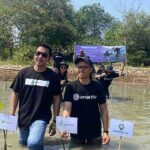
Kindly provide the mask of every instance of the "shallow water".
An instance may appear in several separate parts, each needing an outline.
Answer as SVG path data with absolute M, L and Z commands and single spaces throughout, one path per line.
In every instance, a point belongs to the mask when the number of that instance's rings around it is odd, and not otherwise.
M 109 144 L 101 147 L 91 146 L 78 146 L 72 149 L 73 150 L 99 150 L 97 149 L 106 150 L 118 150 L 119 148 L 119 142 L 120 144 L 120 149 L 123 150 L 149 150 L 150 148 L 150 118 L 149 120 L 150 112 L 150 85 L 149 83 L 145 84 L 135 83 L 123 83 L 119 82 L 121 83 L 113 83 L 110 88 L 110 92 L 111 94 L 110 99 L 106 102 L 108 102 L 108 106 L 110 119 L 114 118 L 122 120 L 126 120 L 130 121 L 134 123 L 134 132 L 132 137 L 130 138 L 124 138 L 124 136 L 120 142 L 120 137 L 116 137 L 110 134 L 111 140 Z M 9 113 L 9 99 L 11 90 L 9 88 L 10 82 L 2 81 L 0 81 L 0 101 L 3 105 L 3 109 L 1 110 L 0 111 L 2 113 Z M 48 136 L 47 132 L 45 135 L 45 150 L 64 150 L 63 146 L 58 134 L 52 137 L 48 137 Z M 25 150 L 26 148 L 19 147 L 17 139 L 17 130 L 16 133 L 9 132 L 7 138 L 8 150 Z M 3 133 L 1 129 L 0 132 L 0 147 L 3 147 Z M 69 141 L 65 141 L 65 148 L 68 149 L 69 145 Z

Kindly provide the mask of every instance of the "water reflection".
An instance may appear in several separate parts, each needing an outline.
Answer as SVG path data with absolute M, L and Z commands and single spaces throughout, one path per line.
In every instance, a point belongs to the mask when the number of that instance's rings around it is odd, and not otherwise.
M 134 123 L 134 134 L 132 138 L 130 139 L 129 140 L 135 143 L 135 146 L 137 143 L 142 146 L 141 147 L 142 150 L 146 150 L 150 149 L 150 144 L 149 146 L 150 140 L 150 129 L 149 131 L 150 126 L 150 122 L 149 118 L 150 114 L 150 94 L 149 92 L 150 88 L 150 84 L 142 84 L 128 83 L 124 84 L 118 83 L 117 84 L 113 84 L 111 88 L 111 98 L 108 103 L 109 107 L 109 113 L 111 118 L 115 118 L 123 120 L 128 120 Z M 121 96 L 121 100 L 120 98 Z
M 123 138 L 121 142 L 121 146 L 120 149 L 123 150 L 149 150 L 150 148 L 150 129 L 149 131 L 150 125 L 150 118 L 149 120 L 150 112 L 150 91 L 150 84 L 146 84 L 126 83 L 113 83 L 111 87 L 110 86 L 110 91 L 111 95 L 109 101 L 108 99 L 108 104 L 110 119 L 114 118 L 122 120 L 126 120 L 130 121 L 134 123 L 134 133 L 132 138 Z M 10 94 L 11 90 L 9 89 L 10 83 L 10 81 L 0 81 L 0 100 L 3 104 L 3 108 L 0 112 L 3 113 L 9 113 L 9 102 Z M 74 150 L 99 150 L 97 149 L 106 150 L 118 150 L 119 146 L 120 138 L 115 136 L 111 135 L 111 142 L 107 145 L 101 147 L 91 146 L 79 146 L 74 148 Z M 59 135 L 53 136 L 55 137 L 48 137 L 48 133 L 45 136 L 45 150 L 63 150 L 63 147 L 59 137 Z M 8 150 L 22 150 L 27 148 L 25 148 L 19 147 L 18 142 L 17 134 L 15 133 L 9 133 L 8 136 L 8 144 L 13 147 L 8 147 Z M 3 144 L 3 135 L 1 130 L 0 133 L 0 148 Z M 65 144 L 66 149 L 68 149 L 69 145 L 69 141 L 68 140 Z

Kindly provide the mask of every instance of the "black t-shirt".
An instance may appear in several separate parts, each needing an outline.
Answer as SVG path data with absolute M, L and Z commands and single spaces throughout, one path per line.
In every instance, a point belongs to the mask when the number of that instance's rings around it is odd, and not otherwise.
M 67 73 L 63 74 L 63 75 L 60 73 L 58 73 L 58 75 L 61 83 L 62 80 L 65 80 L 66 81 L 65 85 L 61 85 L 61 87 L 63 87 L 67 84 L 68 80 L 67 77 Z
M 79 139 L 91 139 L 97 137 L 99 137 L 101 134 L 101 128 L 100 117 L 99 104 L 102 104 L 106 102 L 105 93 L 103 87 L 96 81 L 92 81 L 87 85 L 82 85 L 78 79 L 77 81 L 71 82 L 68 85 L 67 83 L 66 90 L 64 96 L 64 101 L 68 101 L 72 103 L 71 117 L 77 117 L 78 119 L 78 134 L 71 134 L 72 137 Z
M 97 72 L 98 75 L 99 73 L 99 75 L 103 73 L 106 73 L 101 69 L 100 68 Z
M 66 73 L 62 75 L 62 74 L 58 72 L 59 79 L 62 80 L 66 80 L 67 82 L 67 74 Z
M 51 112 L 50 108 L 52 104 L 53 95 L 57 95 L 61 94 L 60 84 L 59 80 L 58 75 L 51 70 L 52 69 L 47 68 L 47 70 L 43 72 L 36 72 L 33 67 L 33 66 L 22 69 L 21 71 L 20 71 L 13 82 L 10 87 L 11 88 L 16 92 L 19 93 L 19 102 L 18 121 L 18 126 L 24 128 L 28 127 L 30 124 L 36 120 L 40 119 L 45 121 L 48 123 L 51 117 Z
M 105 89 L 108 89 L 113 79 L 114 78 L 119 77 L 119 73 L 117 73 L 113 71 L 111 73 L 107 75 L 106 73 L 106 76 L 100 77 L 99 82 L 103 85 Z M 100 74 L 99 71 L 98 74 Z

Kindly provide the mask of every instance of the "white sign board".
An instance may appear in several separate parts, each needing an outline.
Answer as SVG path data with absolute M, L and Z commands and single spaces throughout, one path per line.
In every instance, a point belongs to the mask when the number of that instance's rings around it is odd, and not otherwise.
M 110 134 L 117 136 L 128 137 L 132 137 L 133 133 L 133 123 L 128 121 L 119 120 L 115 119 L 111 119 L 110 124 L 110 126 L 109 130 Z
M 68 133 L 72 133 L 77 134 L 77 123 L 78 119 L 74 117 L 66 117 L 56 116 L 56 128 L 60 131 Z
M 17 117 L 15 116 L 4 114 L 0 113 L 0 129 L 5 129 L 9 131 L 16 131 L 17 125 Z

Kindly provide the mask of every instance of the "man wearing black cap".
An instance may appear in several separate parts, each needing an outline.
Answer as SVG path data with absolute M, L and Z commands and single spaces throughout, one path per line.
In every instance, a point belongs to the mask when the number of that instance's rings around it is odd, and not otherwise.
M 75 61 L 76 69 L 77 67 L 78 78 L 77 80 L 69 83 L 66 87 L 66 88 L 64 96 L 64 105 L 63 116 L 65 117 L 69 117 L 69 116 L 78 118 L 78 133 L 76 134 L 70 134 L 72 143 L 79 144 L 93 144 L 97 143 L 101 144 L 105 144 L 109 143 L 110 138 L 108 133 L 108 114 L 106 102 L 105 93 L 103 88 L 98 82 L 93 80 L 90 78 L 91 74 L 93 71 L 93 66 L 92 62 L 89 57 L 80 57 L 82 58 L 77 58 Z M 66 139 L 69 135 L 66 133 L 62 133 L 62 138 Z M 102 127 L 100 119 L 101 121 L 102 119 L 103 128 L 103 132 L 101 135 L 101 129 Z M 101 119 L 100 118 L 101 115 Z

